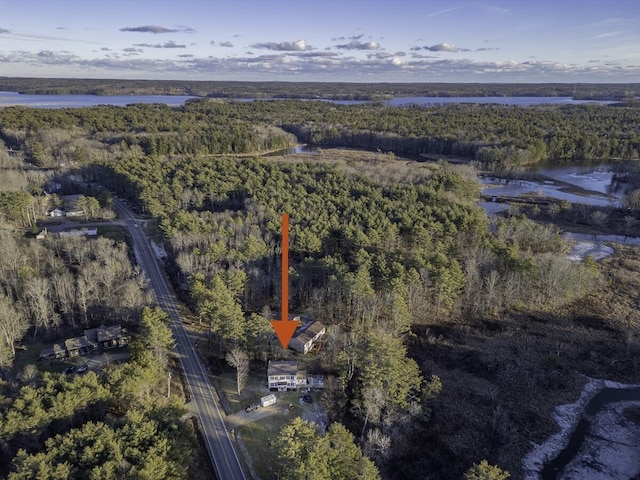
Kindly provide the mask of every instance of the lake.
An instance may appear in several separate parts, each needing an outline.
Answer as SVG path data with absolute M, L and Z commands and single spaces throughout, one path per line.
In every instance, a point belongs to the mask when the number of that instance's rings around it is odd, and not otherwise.
M 179 106 L 184 105 L 185 101 L 198 97 L 188 96 L 156 95 L 133 95 L 111 96 L 83 95 L 42 95 L 20 94 L 16 92 L 6 92 L 0 92 L 0 108 L 11 106 L 26 106 L 36 108 L 45 108 L 52 109 L 85 107 L 101 105 L 124 106 L 136 103 L 160 103 L 172 106 Z
M 160 103 L 172 106 L 180 106 L 190 99 L 199 98 L 190 96 L 154 95 L 133 95 L 111 96 L 83 95 L 43 95 L 21 94 L 14 92 L 0 92 L 0 108 L 10 106 L 27 106 L 35 108 L 73 108 L 103 105 L 124 106 L 137 103 Z M 398 97 L 381 102 L 389 106 L 398 106 L 419 105 L 424 106 L 454 103 L 493 104 L 528 106 L 540 104 L 552 104 L 561 105 L 590 103 L 605 104 L 616 103 L 609 101 L 597 101 L 575 100 L 570 97 L 499 97 Z M 341 105 L 350 105 L 376 103 L 371 101 L 349 100 L 322 100 Z M 238 99 L 235 101 L 254 101 L 257 99 Z

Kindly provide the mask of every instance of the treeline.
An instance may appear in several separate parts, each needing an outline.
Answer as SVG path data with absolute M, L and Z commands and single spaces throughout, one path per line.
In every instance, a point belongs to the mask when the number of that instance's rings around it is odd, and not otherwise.
M 314 98 L 368 100 L 384 97 L 407 96 L 564 96 L 587 99 L 604 99 L 615 100 L 640 96 L 640 84 L 551 83 L 541 84 L 451 83 L 359 83 L 317 82 L 265 82 L 158 80 L 72 79 L 21 78 L 0 77 L 0 91 L 13 91 L 31 94 L 62 94 L 127 95 L 190 95 L 207 97 L 247 98 Z
M 110 367 L 100 375 L 90 372 L 69 377 L 64 374 L 45 373 L 24 378 L 25 384 L 16 392 L 10 383 L 0 384 L 0 473 L 12 480 L 39 478 L 44 480 L 64 478 L 85 479 L 185 479 L 197 447 L 194 431 L 180 418 L 184 411 L 181 400 L 165 400 L 167 356 L 174 343 L 166 315 L 159 309 L 147 308 L 142 312 L 139 335 L 131 346 L 132 359 L 128 363 Z
M 634 159 L 640 156 L 640 105 L 626 104 L 614 106 L 594 105 L 549 106 L 457 105 L 388 107 L 381 104 L 339 105 L 323 102 L 277 101 L 234 102 L 199 100 L 178 108 L 161 105 L 104 106 L 79 109 L 43 110 L 15 107 L 0 110 L 0 137 L 7 146 L 21 151 L 31 162 L 41 166 L 59 166 L 65 164 L 82 164 L 115 156 L 220 155 L 224 154 L 249 155 L 288 148 L 298 142 L 321 146 L 340 146 L 383 151 L 415 157 L 452 156 L 469 160 L 489 169 L 507 169 L 543 161 L 577 161 L 603 159 Z
M 205 114 L 195 111 L 171 108 L 165 105 L 156 104 L 152 105 L 133 105 L 125 108 L 105 106 L 77 109 L 42 110 L 17 107 L 10 107 L 0 110 L 0 137 L 8 147 L 21 151 L 28 161 L 43 167 L 56 167 L 80 164 L 123 153 L 147 155 L 202 154 L 243 154 L 285 149 L 297 143 L 294 136 L 267 122 L 254 123 L 240 118 L 233 111 L 211 114 Z

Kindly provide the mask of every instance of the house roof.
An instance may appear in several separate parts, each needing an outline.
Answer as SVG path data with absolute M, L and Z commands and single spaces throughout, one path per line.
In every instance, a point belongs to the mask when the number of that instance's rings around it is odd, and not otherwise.
M 50 356 L 54 356 L 59 353 L 66 353 L 66 350 L 64 345 L 60 343 L 57 343 L 49 347 L 41 350 L 39 355 L 41 358 Z
M 65 340 L 64 345 L 68 351 L 77 349 L 94 347 L 95 346 L 92 342 L 91 343 L 85 335 L 80 337 L 76 337 Z
M 90 341 L 95 342 L 102 342 L 121 338 L 123 334 L 121 325 L 115 325 L 109 326 L 101 325 L 98 327 L 93 329 L 89 329 L 84 331 L 85 335 Z
M 269 361 L 268 366 L 268 376 L 296 376 L 298 371 L 297 365 L 297 361 L 293 360 L 294 361 Z
M 321 322 L 316 321 L 312 321 L 307 323 L 298 329 L 294 334 L 293 338 L 302 344 L 305 345 L 311 341 L 326 328 Z

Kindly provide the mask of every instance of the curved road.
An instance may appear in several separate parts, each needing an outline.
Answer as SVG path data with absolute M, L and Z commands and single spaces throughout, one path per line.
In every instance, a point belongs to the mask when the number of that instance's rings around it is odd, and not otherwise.
M 158 305 L 170 316 L 172 329 L 176 343 L 175 349 L 185 375 L 200 422 L 201 428 L 209 454 L 213 462 L 218 479 L 223 480 L 246 480 L 241 464 L 229 436 L 206 372 L 186 333 L 170 287 L 158 264 L 156 257 L 142 228 L 137 228 L 138 221 L 130 210 L 121 202 L 114 199 L 114 208 L 128 229 L 132 237 L 135 256 L 140 266 L 146 273 L 156 296 Z

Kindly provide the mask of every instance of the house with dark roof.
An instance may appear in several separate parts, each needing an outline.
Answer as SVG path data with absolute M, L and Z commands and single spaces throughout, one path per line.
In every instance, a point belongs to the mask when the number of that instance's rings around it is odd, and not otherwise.
M 98 348 L 107 349 L 126 346 L 128 343 L 128 338 L 126 330 L 119 325 L 106 326 L 102 324 L 98 328 L 90 329 L 84 331 L 85 336 L 91 341 L 97 344 Z
M 49 347 L 46 348 L 40 351 L 39 359 L 59 360 L 67 357 L 67 351 L 64 343 L 56 343 Z
M 65 348 L 67 352 L 67 356 L 72 357 L 80 355 L 86 355 L 90 353 L 97 348 L 96 344 L 88 340 L 89 339 L 85 336 L 69 338 L 64 341 Z
M 309 321 L 296 330 L 289 344 L 290 347 L 295 350 L 304 354 L 308 353 L 319 339 L 322 336 L 326 333 L 326 327 L 321 322 L 315 321 Z
M 108 326 L 100 325 L 99 327 L 85 330 L 83 336 L 76 337 L 67 339 L 52 346 L 41 350 L 39 359 L 60 360 L 81 355 L 87 355 L 98 349 L 108 349 L 118 347 L 123 347 L 128 345 L 128 338 L 126 330 L 119 325 Z

